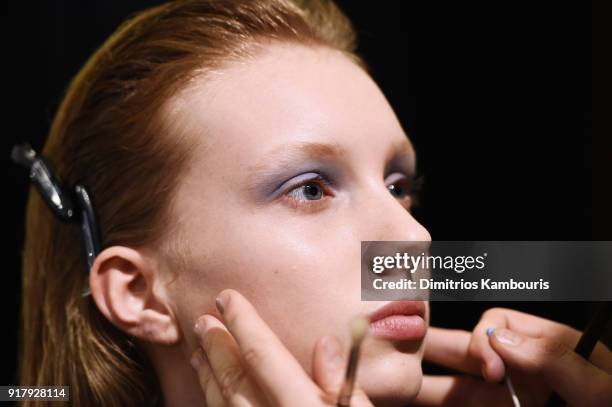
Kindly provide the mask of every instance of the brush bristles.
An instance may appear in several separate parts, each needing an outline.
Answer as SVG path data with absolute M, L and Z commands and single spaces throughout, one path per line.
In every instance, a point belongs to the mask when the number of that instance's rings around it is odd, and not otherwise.
M 351 321 L 350 327 L 352 342 L 353 345 L 357 345 L 361 343 L 367 333 L 369 326 L 369 322 L 367 318 L 360 316 Z

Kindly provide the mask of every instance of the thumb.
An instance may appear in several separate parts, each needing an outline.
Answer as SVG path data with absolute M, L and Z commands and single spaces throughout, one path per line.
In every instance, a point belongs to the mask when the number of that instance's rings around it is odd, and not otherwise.
M 319 340 L 315 346 L 313 357 L 313 378 L 324 394 L 324 400 L 331 405 L 336 405 L 337 399 L 344 380 L 347 359 L 342 350 L 339 340 L 333 336 L 325 336 Z M 373 406 L 364 392 L 355 384 L 351 399 L 351 406 L 358 406 L 360 407 Z
M 489 339 L 491 345 L 504 361 L 508 365 L 528 373 L 541 374 L 550 387 L 570 404 L 575 405 L 600 405 L 605 400 L 609 402 L 604 405 L 612 405 L 612 376 L 592 364 L 577 354 L 555 338 L 541 337 L 536 338 L 522 335 L 514 331 L 499 328 L 494 330 Z

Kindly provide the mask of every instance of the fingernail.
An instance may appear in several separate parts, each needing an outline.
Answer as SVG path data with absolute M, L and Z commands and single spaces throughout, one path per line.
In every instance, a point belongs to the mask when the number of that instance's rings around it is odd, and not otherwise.
M 225 301 L 226 301 L 223 295 L 219 295 L 216 299 L 215 301 L 217 310 L 218 310 L 221 315 L 223 315 L 225 308 Z
M 196 370 L 200 370 L 203 367 L 207 366 L 208 361 L 207 360 L 206 356 L 201 348 L 198 348 L 194 353 L 190 361 L 191 366 Z
M 194 326 L 194 332 L 198 335 L 202 335 L 206 327 L 206 325 L 205 318 L 201 317 L 196 321 L 196 322 Z
M 323 349 L 324 355 L 328 363 L 333 367 L 338 368 L 343 365 L 343 358 L 342 354 L 341 349 L 338 342 L 335 338 L 327 336 L 323 340 Z
M 496 340 L 497 340 L 501 343 L 508 345 L 517 345 L 522 341 L 522 336 L 514 332 L 507 329 L 496 329 L 494 332 L 494 336 Z
M 487 336 L 491 336 L 493 333 L 495 329 L 492 327 L 488 327 L 486 330 L 486 332 Z

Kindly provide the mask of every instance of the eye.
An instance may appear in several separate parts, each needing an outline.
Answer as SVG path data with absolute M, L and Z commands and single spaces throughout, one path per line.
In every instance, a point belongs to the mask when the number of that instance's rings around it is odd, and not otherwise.
M 303 180 L 294 185 L 289 188 L 288 192 L 283 195 L 282 199 L 292 207 L 300 207 L 309 206 L 311 210 L 318 205 L 323 204 L 329 200 L 330 196 L 334 196 L 330 182 L 325 178 L 319 174 L 311 174 L 308 178 L 301 176 L 296 178 Z
M 393 173 L 386 179 L 387 188 L 393 196 L 400 200 L 405 207 L 408 208 L 415 204 L 417 195 L 422 184 L 422 177 L 417 178 L 411 177 L 401 173 Z
M 298 199 L 315 200 L 321 199 L 323 192 L 323 188 L 319 183 L 310 181 L 299 187 L 292 189 L 289 194 L 291 196 Z

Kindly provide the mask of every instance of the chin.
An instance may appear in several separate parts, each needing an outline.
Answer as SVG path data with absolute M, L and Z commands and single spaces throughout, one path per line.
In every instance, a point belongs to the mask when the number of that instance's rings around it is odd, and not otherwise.
M 420 389 L 423 375 L 421 366 L 422 352 L 422 345 L 413 343 L 395 344 L 376 340 L 376 344 L 369 347 L 363 347 L 357 377 L 359 385 L 377 407 L 404 406 L 415 398 Z

